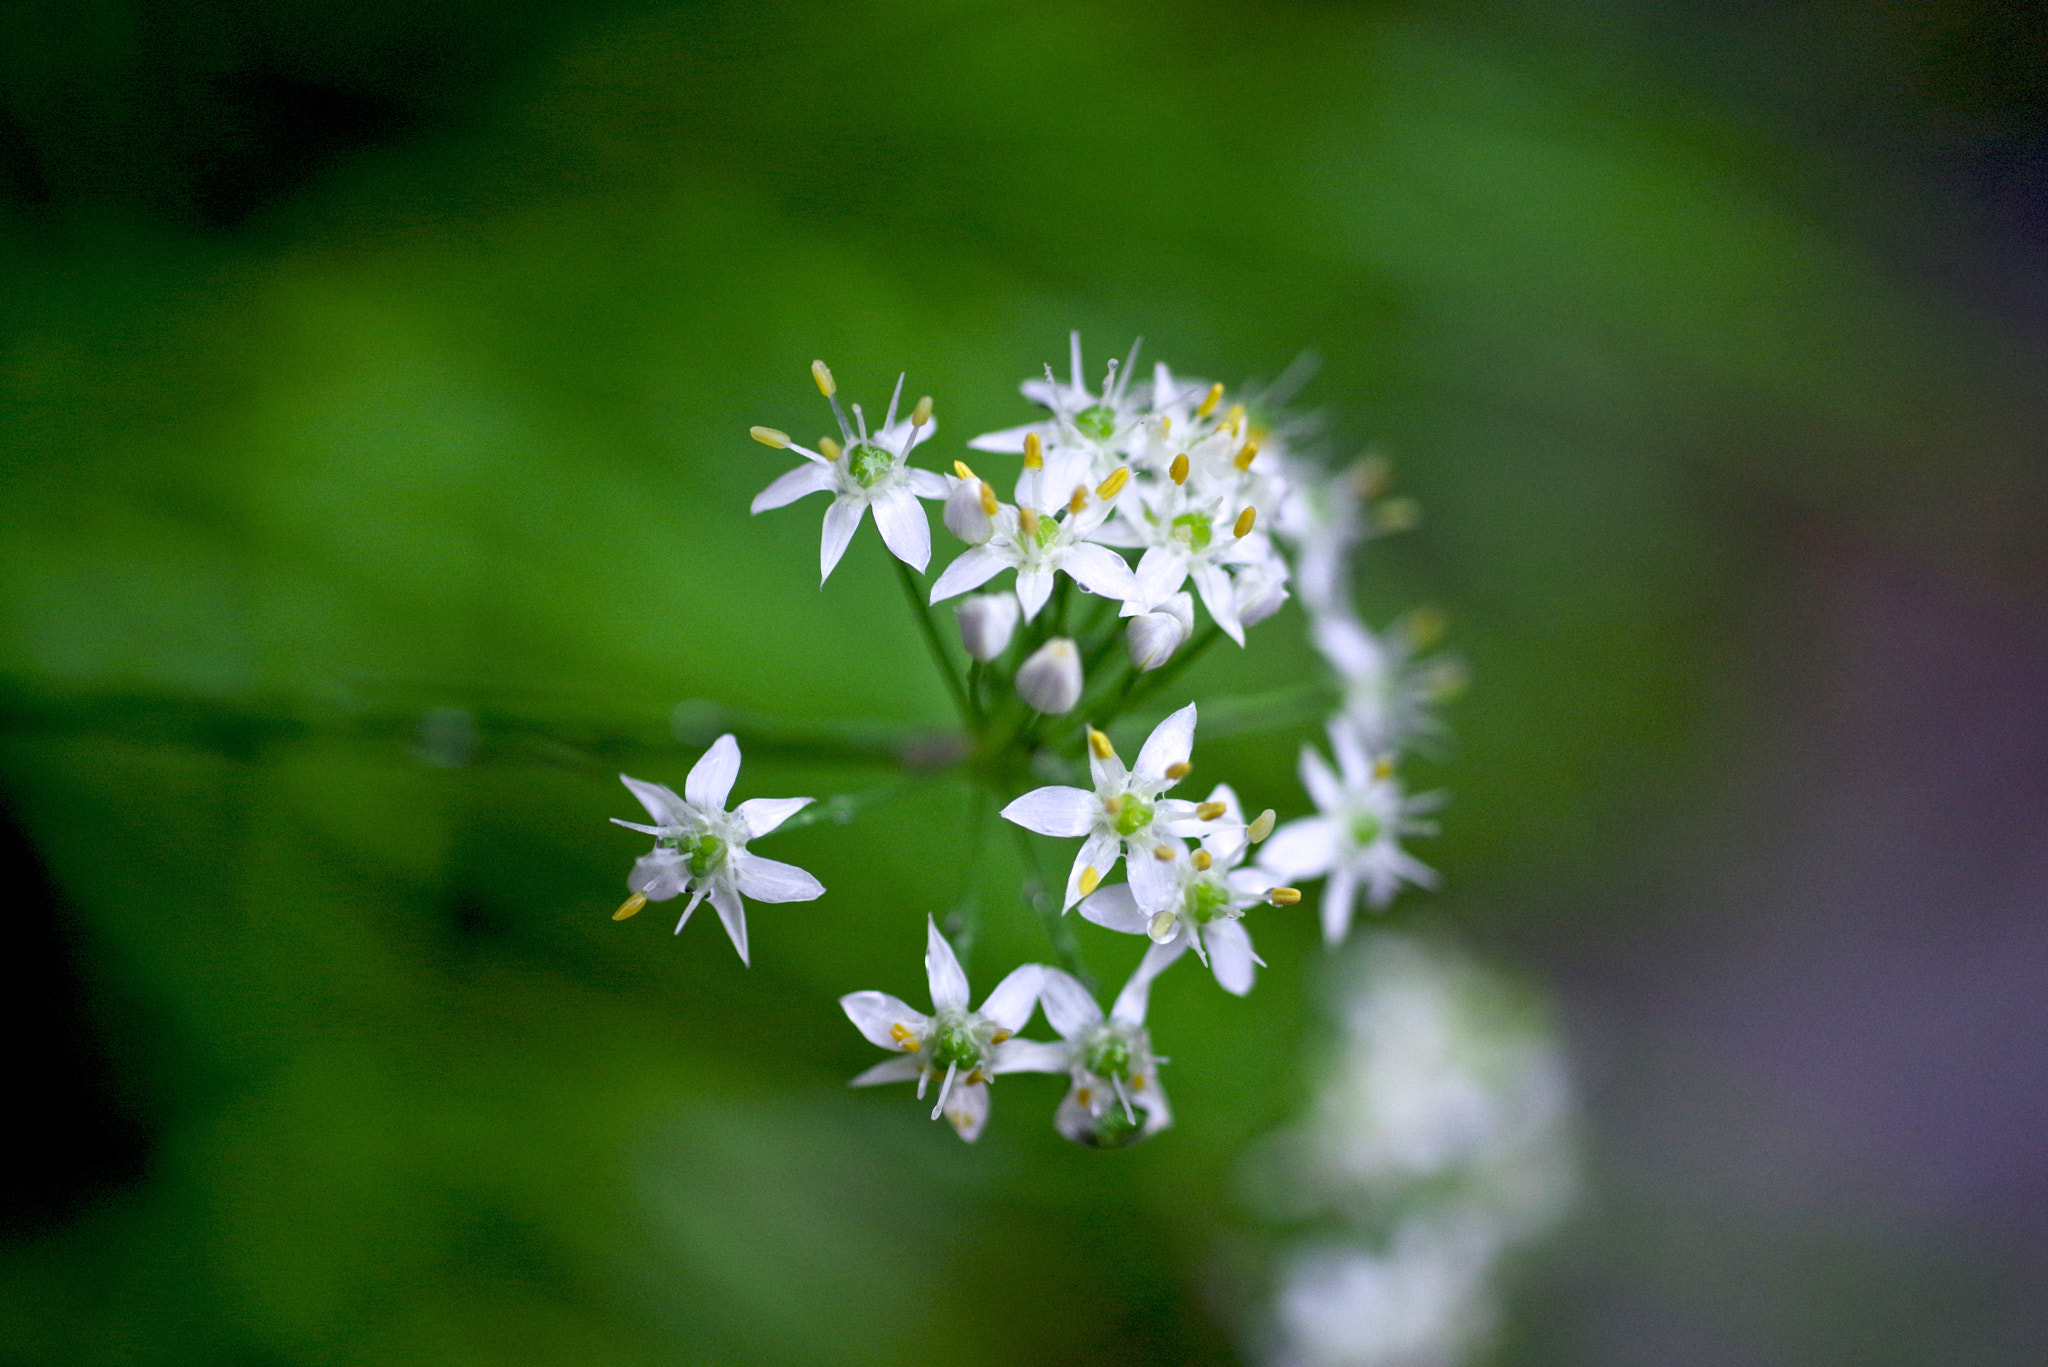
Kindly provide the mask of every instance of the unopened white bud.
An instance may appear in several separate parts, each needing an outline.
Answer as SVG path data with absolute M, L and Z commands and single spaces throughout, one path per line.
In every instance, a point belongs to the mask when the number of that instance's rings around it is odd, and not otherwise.
M 1008 648 L 1019 616 L 1019 606 L 1013 593 L 1005 592 L 967 596 L 956 605 L 955 611 L 964 648 L 971 657 L 985 663 L 998 657 Z
M 983 497 L 983 483 L 977 479 L 958 479 L 944 505 L 943 520 L 948 531 L 967 545 L 981 545 L 989 540 L 993 531 L 993 519 L 986 509 Z
M 1131 619 L 1126 632 L 1127 644 L 1133 667 L 1142 673 L 1153 670 L 1166 662 L 1185 641 L 1187 632 L 1175 617 L 1163 611 L 1142 613 Z
M 1081 698 L 1084 682 L 1079 653 L 1072 639 L 1061 637 L 1046 642 L 1019 667 L 1015 681 L 1018 694 L 1031 708 L 1043 714 L 1063 714 L 1073 709 Z

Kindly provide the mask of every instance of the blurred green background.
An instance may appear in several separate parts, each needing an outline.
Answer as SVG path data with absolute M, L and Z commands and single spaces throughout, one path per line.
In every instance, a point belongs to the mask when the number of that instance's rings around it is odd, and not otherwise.
M 872 1057 L 834 998 L 867 987 L 922 1001 L 921 925 L 963 886 L 962 789 L 927 777 L 849 826 L 813 825 L 762 849 L 818 873 L 825 901 L 754 909 L 748 971 L 705 916 L 672 940 L 660 914 L 608 921 L 636 852 L 617 769 L 677 786 L 696 753 L 668 725 L 686 698 L 789 721 L 943 728 L 948 715 L 871 529 L 820 593 L 815 502 L 753 520 L 746 501 L 788 462 L 744 440 L 748 424 L 826 431 L 807 363 L 878 405 L 899 369 L 938 400 L 940 461 L 973 433 L 1026 420 L 1015 388 L 1080 330 L 1097 358 L 1129 345 L 1205 377 L 1270 377 L 1311 346 L 1334 451 L 1388 450 L 1425 523 L 1368 551 L 1359 591 L 1376 621 L 1433 602 L 1476 681 L 1418 780 L 1456 794 L 1427 858 L 1447 889 L 1398 909 L 1562 984 L 1594 1105 L 1594 1198 L 1559 1250 L 1524 1271 L 1502 1362 L 2038 1362 L 2040 1309 L 1981 1289 L 1983 1268 L 2046 1265 L 2037 1223 L 2002 1241 L 1819 1213 L 1763 1282 L 1737 1271 L 1753 1232 L 1691 1223 L 1604 1108 L 1644 1071 L 1627 990 L 1690 954 L 1682 928 L 1717 917 L 1716 841 L 1797 779 L 1786 704 L 1839 686 L 1812 547 L 1870 546 L 2038 622 L 2048 299 L 2039 292 L 2043 45 L 2034 8 L 1981 5 L 520 4 L 25 0 L 0 13 L 0 784 L 21 911 L 11 979 L 23 1096 L 0 1276 L 7 1362 L 1196 1362 L 1233 1360 L 1263 1238 L 1237 1199 L 1237 1155 L 1301 1107 L 1322 961 L 1307 915 L 1262 914 L 1253 932 L 1271 967 L 1243 1002 L 1184 970 L 1154 996 L 1177 1127 L 1130 1154 L 1083 1154 L 1052 1134 L 1058 1079 L 1006 1080 L 983 1142 L 968 1149 L 896 1090 L 845 1092 Z M 750 747 L 736 797 L 862 792 L 889 777 L 870 760 L 795 747 Z M 1258 691 L 1315 669 L 1292 609 L 1190 676 L 1190 692 Z M 1197 759 L 1259 806 L 1299 813 L 1294 732 L 1209 741 Z M 1034 923 L 992 915 L 969 969 L 979 989 L 1044 948 Z M 452 707 L 475 719 L 475 746 L 422 750 L 425 718 Z M 1117 979 L 1136 948 L 1084 927 L 1091 962 Z

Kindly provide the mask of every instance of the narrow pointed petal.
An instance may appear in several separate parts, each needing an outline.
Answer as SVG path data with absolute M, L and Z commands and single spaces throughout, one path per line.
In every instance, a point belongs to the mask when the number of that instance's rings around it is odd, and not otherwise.
M 841 494 L 828 509 L 824 518 L 820 557 L 821 583 L 827 579 L 842 557 L 860 523 L 866 505 L 863 501 Z
M 934 1011 L 965 1010 L 969 1003 L 969 988 L 967 978 L 950 944 L 937 929 L 934 921 L 928 915 L 928 944 L 925 963 Z
M 1234 995 L 1245 996 L 1252 987 L 1255 974 L 1255 958 L 1250 939 L 1239 920 L 1225 919 L 1212 922 L 1206 927 L 1204 935 L 1209 953 L 1211 967 L 1219 984 Z
M 1120 601 L 1127 601 L 1137 594 L 1137 580 L 1127 563 L 1122 557 L 1106 547 L 1089 543 L 1074 545 L 1068 552 L 1063 567 L 1070 577 L 1091 593 Z
M 1044 433 L 1045 424 L 1029 424 L 1021 426 L 982 434 L 971 439 L 966 443 L 970 449 L 1001 454 L 1020 454 L 1024 449 L 1027 435 L 1033 432 Z
M 960 1083 L 953 1087 L 943 1109 L 945 1117 L 964 1141 L 971 1143 L 978 1139 L 988 1117 L 990 1102 L 989 1089 L 985 1083 Z
M 893 996 L 876 991 L 862 991 L 844 995 L 838 1000 L 848 1017 L 869 1041 L 885 1049 L 901 1052 L 906 1048 L 891 1032 L 893 1027 L 900 1026 L 914 1035 L 920 1035 L 930 1027 L 931 1018 Z
M 1074 1040 L 1090 1032 L 1104 1020 L 1103 1013 L 1093 996 L 1074 978 L 1060 970 L 1047 968 L 1040 991 L 1040 1002 L 1049 1024 L 1063 1039 Z
M 834 478 L 830 466 L 807 462 L 779 477 L 753 499 L 749 510 L 754 514 L 782 507 L 812 493 L 827 491 L 834 487 Z
M 1297 819 L 1277 829 L 1259 849 L 1257 864 L 1284 879 L 1304 879 L 1318 877 L 1330 872 L 1336 860 L 1337 836 L 1335 823 L 1323 817 Z
M 735 810 L 747 827 L 750 838 L 766 835 L 780 827 L 789 817 L 815 800 L 808 796 L 776 799 L 752 799 L 741 803 Z
M 712 882 L 708 895 L 744 965 L 749 964 L 748 937 L 743 905 L 739 893 L 731 884 L 721 878 Z
M 1121 851 L 1121 840 L 1112 832 L 1105 832 L 1098 829 L 1090 831 L 1071 868 L 1062 907 L 1063 912 L 1075 906 L 1084 894 L 1081 885 L 1082 877 L 1089 868 L 1093 868 L 1098 885 L 1113 867 Z
M 940 500 L 945 499 L 951 491 L 951 486 L 943 475 L 936 472 L 913 467 L 905 470 L 906 482 L 911 492 L 918 498 Z
M 886 1060 L 868 1069 L 849 1081 L 849 1087 L 864 1087 L 904 1081 L 913 1081 L 919 1077 L 922 1065 L 918 1058 L 908 1055 Z
M 1154 980 L 1185 953 L 1191 944 L 1188 936 L 1181 935 L 1163 944 L 1151 943 L 1137 968 L 1116 999 L 1110 1017 L 1116 1024 L 1132 1026 L 1142 1025 L 1148 1008 L 1149 992 Z
M 1060 838 L 1077 838 L 1087 834 L 1092 825 L 1099 804 L 1092 792 L 1067 786 L 1045 786 L 1022 795 L 1003 808 L 1000 814 L 1003 818 L 1039 834 Z
M 1332 871 L 1322 891 L 1319 910 L 1321 924 L 1326 944 L 1333 946 L 1341 943 L 1347 936 L 1353 917 L 1356 898 L 1356 878 L 1349 865 L 1338 867 Z
M 669 828 L 665 826 L 652 826 L 628 821 L 618 818 L 608 818 L 612 823 L 633 831 L 658 837 L 662 837 Z
M 994 1074 L 1025 1072 L 1055 1074 L 1067 1073 L 1072 1065 L 1074 1051 L 1071 1045 L 1022 1039 L 1011 1039 L 997 1045 L 989 1071 Z
M 1235 592 L 1226 572 L 1220 566 L 1208 565 L 1194 571 L 1193 576 L 1200 596 L 1213 621 L 1240 646 L 1245 645 L 1244 634 L 1237 608 Z
M 1150 917 L 1140 909 L 1129 885 L 1120 883 L 1099 890 L 1081 902 L 1078 909 L 1083 917 L 1106 928 L 1123 933 L 1143 935 L 1148 931 Z
M 741 764 L 741 754 L 734 735 L 728 733 L 718 738 L 692 768 L 686 780 L 685 794 L 690 803 L 705 811 L 722 812 Z
M 628 879 L 629 890 L 656 902 L 669 900 L 680 894 L 688 884 L 690 866 L 678 850 L 658 847 L 636 860 Z
M 1006 567 L 1004 560 L 996 553 L 985 546 L 976 546 L 968 549 L 949 563 L 932 587 L 930 601 L 935 604 L 979 587 Z
M 1180 589 L 1187 576 L 1186 560 L 1174 552 L 1157 546 L 1147 550 L 1141 558 L 1135 574 L 1138 590 L 1133 602 L 1148 607 L 1162 602 Z
M 930 535 L 929 524 L 922 506 L 909 488 L 897 487 L 875 502 L 873 508 L 876 524 L 886 546 L 899 560 L 922 573 L 930 560 Z
M 1300 780 L 1318 809 L 1327 814 L 1334 814 L 1343 806 L 1343 789 L 1337 778 L 1321 755 L 1305 744 L 1301 752 L 1298 768 Z
M 1031 622 L 1044 606 L 1052 591 L 1054 576 L 1044 570 L 1028 568 L 1019 568 L 1016 580 L 1016 591 L 1025 622 Z
M 1173 781 L 1168 778 L 1166 772 L 1173 765 L 1189 763 L 1197 720 L 1196 704 L 1190 703 L 1167 717 L 1154 729 L 1139 753 L 1133 772 L 1142 780 L 1153 785 L 1170 785 Z
M 1021 1031 L 1029 1021 L 1038 1004 L 1045 969 L 1041 965 L 1027 964 L 1019 967 L 1006 976 L 990 994 L 979 1010 L 981 1016 L 1014 1033 Z
M 668 826 L 676 823 L 682 803 L 671 790 L 664 786 L 642 781 L 621 773 L 621 781 L 642 805 L 657 825 Z
M 1177 840 L 1160 842 L 1169 848 L 1182 850 L 1171 860 L 1161 860 L 1155 857 L 1151 848 L 1131 851 L 1126 860 L 1127 878 L 1138 907 L 1149 916 L 1171 905 L 1176 899 L 1180 889 L 1178 867 L 1186 853 Z
M 825 893 L 824 887 L 812 874 L 794 865 L 754 855 L 740 849 L 730 855 L 738 892 L 761 903 L 787 903 L 813 900 Z

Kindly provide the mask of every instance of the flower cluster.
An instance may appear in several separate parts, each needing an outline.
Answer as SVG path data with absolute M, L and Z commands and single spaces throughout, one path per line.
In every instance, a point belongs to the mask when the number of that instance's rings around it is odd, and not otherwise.
M 1237 396 L 1158 364 L 1141 380 L 1135 352 L 1091 381 L 1074 336 L 1066 381 L 1047 371 L 1022 389 L 1043 411 L 1036 421 L 966 442 L 977 463 L 1018 458 L 1008 497 L 960 457 L 945 472 L 910 464 L 938 427 L 929 396 L 902 412 L 901 377 L 878 428 L 855 403 L 849 421 L 828 366 L 811 366 L 840 434 L 805 448 L 777 428 L 753 427 L 756 441 L 803 458 L 753 500 L 756 514 L 828 492 L 819 566 L 828 579 L 870 509 L 960 716 L 964 779 L 994 800 L 1018 840 L 1027 907 L 1041 916 L 1060 966 L 1024 964 L 973 1009 L 963 964 L 983 909 L 976 894 L 940 924 L 927 916 L 928 1015 L 880 992 L 851 992 L 841 1005 L 867 1039 L 896 1055 L 856 1078 L 855 1085 L 914 1080 L 966 1140 L 982 1132 L 993 1078 L 1012 1071 L 1067 1074 L 1071 1087 L 1054 1115 L 1058 1132 L 1087 1147 L 1123 1147 L 1171 1122 L 1144 1018 L 1152 982 L 1190 949 L 1229 993 L 1248 993 L 1261 961 L 1243 921 L 1256 908 L 1300 903 L 1299 881 L 1322 878 L 1321 922 L 1331 943 L 1343 938 L 1360 895 L 1375 909 L 1434 875 L 1402 848 L 1432 801 L 1407 795 L 1394 776 L 1401 748 L 1429 733 L 1428 704 L 1445 689 L 1445 669 L 1414 659 L 1421 632 L 1372 633 L 1349 605 L 1350 555 L 1368 536 L 1413 521 L 1412 504 L 1379 497 L 1384 472 L 1370 463 L 1334 475 L 1298 447 L 1303 428 L 1274 412 L 1275 390 Z M 1333 761 L 1305 747 L 1300 775 L 1316 813 L 1280 826 L 1271 808 L 1249 820 L 1229 784 L 1176 796 L 1192 769 L 1198 705 L 1189 700 L 1159 719 L 1127 765 L 1111 736 L 1148 712 L 1220 637 L 1246 647 L 1248 630 L 1278 612 L 1294 592 L 1307 613 L 1311 638 L 1336 673 L 1328 730 Z M 727 734 L 692 769 L 684 794 L 625 778 L 656 824 L 628 824 L 658 841 L 635 865 L 621 919 L 651 900 L 710 898 L 745 959 L 744 896 L 765 902 L 808 900 L 824 891 L 809 875 L 746 850 L 811 799 L 755 799 L 725 811 L 740 752 Z M 1150 941 L 1141 964 L 1105 1014 L 1091 986 L 1069 914 Z M 1034 836 L 1081 842 L 1058 894 L 1037 874 Z M 942 525 L 964 548 L 927 584 L 932 532 L 920 500 L 940 501 Z M 930 610 L 950 601 L 959 632 L 957 657 Z M 1058 1042 L 1020 1037 L 1041 1005 Z

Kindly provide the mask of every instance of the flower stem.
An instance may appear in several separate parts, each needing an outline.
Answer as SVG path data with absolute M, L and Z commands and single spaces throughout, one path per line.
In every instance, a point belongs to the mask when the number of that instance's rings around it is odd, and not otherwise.
M 958 671 L 948 652 L 927 604 L 919 576 L 905 562 L 894 560 L 900 582 L 921 629 L 934 662 L 943 677 L 964 725 L 970 732 L 978 734 L 981 728 L 978 709 L 971 703 Z
M 945 926 L 956 953 L 964 966 L 968 963 L 978 935 L 983 898 L 987 835 L 991 817 L 988 791 L 979 782 L 970 782 L 966 818 L 967 848 L 965 852 L 967 881 L 959 903 L 946 919 Z
M 1063 916 L 1040 867 L 1037 851 L 1029 833 L 1021 827 L 1013 826 L 1024 874 L 1023 894 L 1026 904 L 1038 912 L 1062 968 L 1083 984 L 1092 995 L 1097 992 L 1097 984 L 1082 958 L 1072 925 Z

